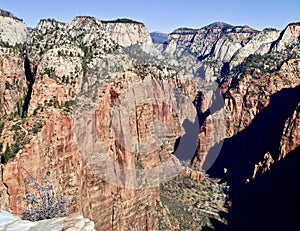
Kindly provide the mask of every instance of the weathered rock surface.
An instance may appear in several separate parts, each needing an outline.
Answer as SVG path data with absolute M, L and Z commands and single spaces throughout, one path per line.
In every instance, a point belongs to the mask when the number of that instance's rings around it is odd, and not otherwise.
M 103 25 L 104 25 L 105 29 L 114 41 L 118 44 L 122 46 L 128 46 L 133 45 L 139 43 L 147 43 L 151 44 L 152 42 L 150 35 L 146 28 L 144 24 L 125 19 L 118 19 L 120 20 L 112 21 L 102 21 Z
M 0 229 L 4 231 L 12 230 L 19 231 L 42 231 L 40 230 L 48 231 L 46 230 L 53 231 L 69 230 L 88 231 L 95 231 L 93 222 L 80 216 L 67 217 L 63 218 L 57 218 L 35 222 L 33 222 L 22 220 L 18 217 L 14 216 L 9 213 L 4 211 L 0 211 Z
M 262 31 L 258 31 L 246 26 L 234 26 L 221 22 L 217 22 L 204 27 L 200 29 L 195 29 L 181 28 L 176 30 L 169 35 L 164 48 L 164 52 L 173 56 L 181 62 L 194 62 L 196 75 L 208 81 L 216 80 L 218 76 L 226 74 L 232 69 L 242 63 L 248 56 L 255 54 L 263 55 L 271 52 L 288 52 L 289 46 L 296 44 L 299 33 L 298 23 L 294 23 L 290 24 L 282 31 L 274 29 L 268 28 Z
M 20 117 L 14 116 L 12 121 L 6 121 L 2 138 L 4 152 L 13 145 L 16 157 L 3 166 L 3 179 L 7 192 L 3 200 L 15 214 L 22 215 L 23 205 L 21 201 L 25 191 L 24 180 L 31 175 L 38 180 L 45 173 L 50 172 L 54 186 L 60 195 L 64 194 L 68 200 L 68 208 L 72 214 L 83 214 L 94 221 L 97 230 L 123 230 L 137 223 L 144 229 L 155 229 L 156 225 L 154 217 L 155 203 L 159 198 L 158 180 L 150 189 L 129 190 L 103 181 L 98 170 L 105 169 L 106 161 L 96 163 L 98 168 L 94 169 L 80 152 L 85 151 L 80 145 L 86 145 L 84 137 L 79 136 L 86 130 L 86 122 L 91 121 L 99 125 L 94 135 L 98 136 L 101 143 L 107 155 L 124 167 L 150 169 L 169 159 L 176 138 L 182 134 L 181 121 L 176 113 L 187 114 L 192 120 L 197 112 L 192 108 L 181 108 L 177 105 L 173 89 L 179 84 L 189 95 L 186 99 L 194 98 L 195 92 L 190 81 L 180 77 L 175 71 L 160 70 L 156 67 L 146 68 L 142 71 L 132 65 L 125 54 L 120 54 L 121 62 L 116 59 L 117 55 L 106 57 L 107 63 L 103 62 L 106 49 L 114 49 L 115 44 L 110 37 L 95 37 L 96 33 L 102 30 L 92 32 L 83 24 L 72 22 L 77 29 L 72 32 L 67 30 L 64 25 L 58 30 L 55 22 L 41 21 L 39 28 L 29 36 L 28 56 L 30 60 L 26 68 L 22 65 L 15 68 L 22 73 L 15 76 L 19 79 L 25 79 L 30 76 L 31 85 L 30 100 L 28 104 L 27 117 L 22 122 Z M 78 127 L 72 120 L 72 106 L 80 91 L 95 94 L 97 100 L 94 117 L 88 119 Z M 124 135 L 117 133 L 118 128 L 111 127 L 111 121 L 120 122 L 122 128 L 125 123 L 129 128 L 132 136 L 140 142 L 138 150 L 133 150 L 126 144 L 118 144 Z M 158 121 L 166 126 L 169 139 L 156 144 L 151 135 L 152 129 L 148 124 L 152 121 Z M 125 117 L 112 113 L 116 100 L 134 105 L 132 113 Z M 147 94 L 152 94 L 153 102 L 143 103 L 147 97 L 143 89 L 136 86 L 144 86 L 142 80 L 148 83 L 149 90 Z M 136 188 L 140 187 L 134 176 L 124 174 L 124 182 L 132 182 Z M 60 40 L 59 36 L 67 36 L 68 32 L 72 36 L 85 35 L 75 42 L 65 37 L 64 41 Z M 18 136 L 26 136 L 28 141 L 15 148 Z M 86 49 L 94 38 L 98 46 L 92 51 Z M 136 155 L 146 148 L 154 151 L 145 155 Z M 137 97 L 126 99 L 133 89 Z M 128 71 L 114 70 L 116 64 Z M 166 94 L 171 98 L 166 102 L 162 102 Z M 125 97 L 123 101 L 117 98 L 118 94 Z M 15 133 L 10 130 L 13 126 L 17 127 Z M 88 23 L 97 23 L 89 18 Z M 86 44 L 82 49 L 78 43 Z M 81 62 L 89 62 L 85 67 Z M 101 71 L 107 68 L 107 74 Z M 36 36 L 41 38 L 37 43 Z M 28 70 L 24 77 L 24 69 Z M 24 81 L 24 88 L 28 87 Z M 145 206 L 150 209 L 145 211 Z M 79 133 L 74 130 L 79 129 Z
M 24 61 L 22 57 L 16 56 L 11 55 L 4 53 L 5 51 L 0 52 L 0 73 L 1 77 L 0 82 L 0 100 L 1 108 L 0 110 L 2 115 L 5 114 L 9 115 L 10 114 L 20 110 L 22 106 L 22 102 L 24 98 L 25 94 L 24 89 L 26 86 L 26 80 L 25 75 L 23 70 L 24 66 Z
M 134 24 L 127 40 L 113 41 L 119 37 L 108 33 L 117 33 L 116 29 L 122 29 L 123 34 L 129 23 L 122 23 L 114 29 L 114 22 L 103 23 L 93 18 L 87 17 L 76 17 L 70 25 L 50 20 L 41 20 L 36 29 L 31 31 L 27 40 L 27 56 L 23 58 L 23 50 L 16 48 L 8 48 L 2 47 L 1 70 L 1 115 L 4 126 L 1 130 L 1 147 L 3 155 L 9 158 L 15 156 L 14 160 L 4 165 L 1 180 L 1 208 L 11 211 L 15 214 L 22 215 L 23 204 L 21 200 L 25 191 L 24 180 L 31 175 L 38 180 L 49 171 L 54 186 L 59 195 L 64 195 L 68 200 L 68 208 L 72 214 L 83 214 L 94 221 L 97 230 L 123 230 L 137 222 L 144 229 L 155 229 L 154 214 L 155 201 L 159 199 L 159 187 L 149 189 L 131 190 L 104 182 L 90 167 L 79 152 L 77 143 L 74 137 L 74 125 L 72 119 L 72 110 L 75 98 L 81 88 L 83 79 L 89 88 L 94 83 L 85 74 L 89 69 L 98 68 L 113 68 L 116 62 L 115 57 L 109 58 L 115 61 L 107 67 L 100 56 L 113 51 L 118 41 L 126 46 L 125 42 L 132 44 L 145 41 L 143 24 Z M 103 120 L 101 133 L 111 136 L 113 132 L 106 109 L 111 111 L 115 94 L 113 89 L 124 80 L 119 79 L 108 85 L 102 85 L 103 94 L 98 100 L 106 104 L 99 104 L 100 108 L 97 112 L 98 123 Z M 127 156 L 125 149 L 114 153 L 115 157 L 120 160 L 120 164 L 136 166 L 136 158 Z M 158 163 L 158 158 L 152 160 L 148 157 L 141 161 L 150 166 Z M 121 86 L 132 85 L 132 74 L 126 74 L 126 82 Z M 113 70 L 100 78 L 110 78 L 121 71 Z M 111 148 L 117 149 L 111 137 Z M 134 74 L 134 79 L 139 80 L 139 75 Z M 145 211 L 144 206 L 149 206 L 150 210 Z M 120 63 L 128 65 L 126 59 Z M 106 24 L 111 31 L 107 33 Z M 96 44 L 92 51 L 91 44 Z M 106 137 L 102 141 L 107 142 Z
M 165 52 L 180 59 L 188 54 L 192 54 L 193 58 L 197 60 L 199 68 L 198 73 L 201 78 L 212 82 L 220 72 L 224 63 L 229 63 L 236 52 L 247 44 L 251 39 L 254 36 L 259 32 L 247 26 L 239 27 L 240 26 L 235 27 L 225 23 L 217 22 L 197 30 L 185 28 L 178 29 L 171 33 L 168 37 L 164 51 Z M 204 62 L 202 61 L 208 61 L 208 64 Z
M 24 42 L 26 39 L 27 34 L 27 30 L 25 25 L 22 21 L 11 14 L 11 13 L 1 10 L 0 13 L 0 41 L 5 44 L 10 45 L 20 44 Z
M 295 104 L 292 113 L 286 118 L 285 127 L 280 127 L 281 131 L 276 130 L 274 125 L 265 125 L 272 122 L 279 125 L 281 117 L 279 110 L 285 111 L 286 109 L 277 109 L 281 106 L 271 106 L 271 108 L 266 110 L 269 106 L 274 96 L 289 89 L 296 89 L 299 85 L 300 81 L 299 68 L 299 59 L 293 59 L 283 64 L 281 68 L 278 72 L 264 74 L 260 73 L 247 74 L 237 81 L 234 78 L 224 82 L 221 87 L 225 100 L 226 123 L 219 123 L 218 130 L 225 130 L 224 136 L 226 147 L 221 148 L 223 143 L 220 143 L 221 147 L 217 148 L 216 142 L 212 142 L 212 137 L 211 132 L 215 129 L 211 121 L 210 117 L 208 117 L 200 131 L 200 142 L 197 156 L 194 161 L 194 165 L 199 166 L 204 162 L 206 155 L 214 150 L 217 150 L 216 154 L 222 153 L 224 148 L 226 153 L 230 151 L 231 146 L 226 146 L 226 139 L 231 140 L 235 140 L 238 135 L 253 126 L 253 122 L 262 117 L 266 120 L 264 127 L 258 128 L 250 132 L 249 137 L 260 130 L 261 136 L 257 135 L 262 140 L 266 139 L 264 144 L 267 146 L 273 145 L 274 147 L 271 152 L 273 160 L 277 161 L 298 147 L 300 143 L 299 135 L 297 130 L 298 126 L 298 110 Z M 264 138 L 271 135 L 272 129 L 267 126 L 274 126 L 274 130 L 273 135 L 280 133 L 283 138 L 279 149 L 279 140 L 275 140 Z M 210 101 L 211 97 L 207 97 L 207 99 L 203 101 L 204 111 L 211 106 Z M 264 117 L 260 114 L 265 114 L 270 110 L 274 110 L 274 115 L 268 120 L 269 113 Z M 266 151 L 255 164 L 259 164 L 259 161 L 264 162 Z M 251 178 L 252 172 L 248 172 L 248 177 Z M 287 97 L 290 95 L 282 93 L 283 96 Z M 298 100 L 295 94 L 294 100 Z M 253 163 L 253 169 L 255 168 Z M 223 167 L 226 168 L 225 164 Z
M 254 35 L 249 42 L 239 49 L 231 59 L 230 64 L 231 67 L 237 66 L 239 64 L 243 61 L 251 54 L 258 54 L 263 55 L 269 52 L 270 47 L 271 43 L 275 41 L 279 36 L 281 32 L 275 29 L 266 29 Z
M 279 51 L 286 49 L 286 47 L 291 45 L 292 43 L 297 42 L 298 37 L 299 39 L 300 31 L 300 23 L 291 23 L 282 31 L 279 37 L 276 41 L 274 41 L 272 49 Z

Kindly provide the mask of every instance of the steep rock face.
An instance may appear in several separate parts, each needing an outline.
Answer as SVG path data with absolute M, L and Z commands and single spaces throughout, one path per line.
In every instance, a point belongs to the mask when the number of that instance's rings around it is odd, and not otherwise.
M 150 222 L 152 220 L 151 211 L 149 211 L 148 224 L 146 224 L 147 215 L 145 214 L 144 207 L 138 205 L 142 203 L 152 206 L 156 199 L 159 199 L 157 189 L 143 190 L 138 191 L 132 190 L 126 190 L 104 182 L 87 167 L 76 149 L 72 132 L 72 122 L 69 117 L 60 115 L 60 113 L 51 113 L 51 118 L 48 118 L 40 133 L 25 147 L 15 161 L 9 163 L 5 166 L 3 171 L 4 181 L 8 191 L 10 207 L 14 214 L 21 215 L 23 206 L 20 202 L 24 194 L 24 179 L 31 175 L 37 179 L 48 171 L 51 173 L 52 181 L 54 186 L 60 195 L 64 194 L 68 201 L 68 208 L 72 214 L 83 214 L 95 222 L 95 226 L 97 230 L 122 230 L 127 227 L 134 221 L 151 229 L 152 229 L 154 224 Z M 126 209 L 126 214 L 123 213 Z
M 255 75 L 246 75 L 239 81 L 237 85 L 231 89 L 226 93 L 225 104 L 229 112 L 228 116 L 229 121 L 232 120 L 230 127 L 228 134 L 229 137 L 238 132 L 243 130 L 245 127 L 249 126 L 252 121 L 264 108 L 268 106 L 270 97 L 277 92 L 287 87 L 292 88 L 298 86 L 299 82 L 299 76 L 294 74 L 293 72 L 285 73 L 286 74 L 280 73 L 266 74 L 261 78 L 265 81 L 255 79 Z M 259 83 L 256 81 L 260 81 Z
M 102 21 L 96 18 L 88 16 L 76 16 L 70 24 L 60 22 L 53 20 L 41 20 L 36 28 L 43 34 L 47 33 L 46 29 L 47 30 L 51 30 L 56 29 L 56 30 L 63 29 L 67 31 L 74 36 L 80 36 L 80 30 L 89 31 L 90 37 L 87 39 L 90 41 L 94 38 L 90 36 L 94 33 L 100 32 L 102 33 L 101 37 L 105 36 L 109 38 L 106 39 L 111 39 L 117 44 L 124 47 L 130 46 L 139 43 L 153 44 L 151 38 L 144 24 L 142 23 L 127 19 L 120 19 L 113 21 Z
M 294 192 L 298 186 L 296 178 L 299 161 L 299 148 L 300 144 L 299 133 L 299 107 L 300 97 L 299 74 L 299 59 L 291 59 L 283 64 L 278 72 L 263 74 L 257 71 L 245 76 L 240 76 L 238 80 L 232 78 L 230 83 L 224 82 L 221 89 L 225 97 L 225 106 L 228 112 L 228 117 L 226 127 L 228 131 L 221 150 L 212 166 L 208 171 L 209 175 L 220 177 L 229 184 L 230 188 L 229 194 L 232 199 L 232 206 L 229 211 L 228 220 L 229 227 L 220 227 L 216 230 L 239 230 L 243 229 L 248 230 L 261 229 L 294 227 L 298 220 L 293 215 L 293 211 L 297 211 L 298 201 Z M 283 217 L 280 211 L 288 211 Z M 208 156 L 213 154 L 210 149 Z M 218 145 L 214 145 L 212 150 Z M 279 198 L 288 198 L 283 200 Z
M 8 211 L 10 210 L 9 205 L 9 195 L 7 193 L 7 189 L 5 185 L 3 183 L 3 177 L 1 173 L 0 190 L 1 195 L 0 198 L 1 205 L 0 208 L 2 210 Z M 1 168 L 1 172 L 2 172 L 2 166 Z
M 152 230 L 153 227 L 151 211 L 145 214 L 144 207 L 138 205 L 142 203 L 152 206 L 154 201 L 159 199 L 157 188 L 146 190 L 128 190 L 106 183 L 93 172 L 90 169 L 83 160 L 82 156 L 78 153 L 76 144 L 74 142 L 71 117 L 55 112 L 39 113 L 41 116 L 38 121 L 43 121 L 44 125 L 39 134 L 34 137 L 28 145 L 23 148 L 19 155 L 15 157 L 14 161 L 5 165 L 3 171 L 3 180 L 5 183 L 9 197 L 10 208 L 16 215 L 21 215 L 23 206 L 21 200 L 24 195 L 24 180 L 31 175 L 38 179 L 47 172 L 51 172 L 52 181 L 54 186 L 60 195 L 64 194 L 68 200 L 68 207 L 72 214 L 83 214 L 95 222 L 97 230 L 109 230 L 107 229 L 122 230 L 127 227 L 134 221 Z M 126 157 L 123 161 L 128 161 Z M 126 214 L 123 213 L 126 209 Z
M 22 102 L 26 93 L 26 80 L 24 72 L 24 59 L 17 56 L 15 56 L 11 50 L 5 50 L 9 52 L 6 54 L 1 52 L 0 57 L 0 73 L 1 77 L 0 82 L 0 96 L 1 114 L 6 114 L 8 115 L 12 113 L 20 111 L 22 107 Z
M 178 29 L 171 33 L 168 37 L 164 51 L 166 53 L 184 62 L 185 56 L 189 56 L 189 59 L 197 63 L 198 69 L 196 71 L 198 76 L 207 81 L 214 81 L 219 74 L 224 64 L 225 63 L 229 63 L 236 52 L 243 47 L 250 41 L 252 37 L 256 35 L 259 32 L 246 26 L 240 27 L 235 27 L 225 23 L 217 22 L 197 30 L 184 28 Z
M 8 127 L 4 120 L 9 117 L 11 119 L 16 115 L 21 115 L 23 105 L 23 101 L 26 95 L 27 89 L 26 79 L 24 71 L 24 60 L 22 56 L 18 51 L 11 48 L 3 47 L 1 45 L 0 50 L 0 108 L 1 121 L 0 136 L 0 149 L 2 154 L 4 153 L 7 147 L 7 143 L 11 142 L 13 137 L 8 138 L 7 131 Z M 9 210 L 9 196 L 7 193 L 7 188 L 3 182 L 3 178 L 2 165 L 1 168 L 0 193 L 1 209 Z
M 120 45 L 125 47 L 139 43 L 146 43 L 151 44 L 152 42 L 150 35 L 147 30 L 147 29 L 144 24 L 136 22 L 126 21 L 126 19 L 122 20 L 110 21 L 103 22 L 105 28 L 108 33 L 115 42 Z
M 3 43 L 10 45 L 20 44 L 24 42 L 26 38 L 27 34 L 26 35 L 27 31 L 25 24 L 19 19 L 13 16 L 11 13 L 1 10 L 0 13 L 0 41 Z
M 48 29 L 63 28 L 66 24 L 66 23 L 55 21 L 57 20 L 41 19 L 36 28 L 38 30 L 42 31 L 42 33 L 46 33 L 47 28 Z
M 192 120 L 195 116 L 195 110 L 191 108 L 183 108 L 173 103 L 175 97 L 172 89 L 179 84 L 193 99 L 195 93 L 189 81 L 175 78 L 171 79 L 166 78 L 163 72 L 153 68 L 143 81 L 149 81 L 149 94 L 153 94 L 153 103 L 144 102 L 142 98 L 136 97 L 131 103 L 136 106 L 128 118 L 112 113 L 117 100 L 116 96 L 124 94 L 126 104 L 127 91 L 131 92 L 134 88 L 137 96 L 142 93 L 133 86 L 141 84 L 141 77 L 138 71 L 131 71 L 120 74 L 98 89 L 97 106 L 93 117 L 86 120 L 74 127 L 70 113 L 65 103 L 73 99 L 69 89 L 77 91 L 82 78 L 76 78 L 77 83 L 71 84 L 61 83 L 59 75 L 55 74 L 56 78 L 51 78 L 47 75 L 41 75 L 43 67 L 43 60 L 37 67 L 37 72 L 28 112 L 28 117 L 22 126 L 26 130 L 31 129 L 26 124 L 40 122 L 42 127 L 38 133 L 33 135 L 29 143 L 22 147 L 14 159 L 5 165 L 3 171 L 3 180 L 6 186 L 9 197 L 9 207 L 16 214 L 21 215 L 23 206 L 20 201 L 24 195 L 24 180 L 31 175 L 38 179 L 46 172 L 50 172 L 55 186 L 59 194 L 63 194 L 68 198 L 70 211 L 75 214 L 83 214 L 95 222 L 96 230 L 123 230 L 138 223 L 144 229 L 155 229 L 154 213 L 156 200 L 159 200 L 159 190 L 157 186 L 150 189 L 130 190 L 104 182 L 99 175 L 106 165 L 105 159 L 92 163 L 97 163 L 96 168 L 90 165 L 87 159 L 78 153 L 87 150 L 80 147 L 85 144 L 85 138 L 81 136 L 82 132 L 87 131 L 89 127 L 84 127 L 90 121 L 97 124 L 97 135 L 105 152 L 118 163 L 129 168 L 152 169 L 163 161 L 169 160 L 176 137 L 182 135 L 181 120 L 173 113 L 180 112 Z M 167 139 L 157 142 L 152 138 L 151 131 L 147 124 L 152 121 L 159 121 L 164 124 Z M 126 144 L 117 142 L 127 138 L 126 134 L 118 133 L 118 122 L 121 128 L 127 126 L 128 121 L 132 137 L 140 141 L 137 151 Z M 139 179 L 124 172 L 125 182 L 133 182 L 135 188 L 144 183 L 134 182 Z M 143 152 L 145 147 L 153 151 L 146 155 L 136 155 Z M 160 102 L 166 95 L 170 96 L 168 102 Z M 69 58 L 65 57 L 63 65 L 69 65 Z M 116 127 L 111 127 L 111 120 L 117 123 Z M 77 133 L 77 140 L 73 135 Z M 79 129 L 79 133 L 73 129 Z M 140 178 L 144 181 L 148 178 Z M 148 209 L 145 212 L 145 205 Z
M 80 153 L 77 141 L 74 137 L 74 126 L 72 118 L 72 110 L 74 101 L 82 86 L 90 87 L 95 83 L 92 73 L 96 73 L 96 78 L 108 78 L 106 82 L 113 81 L 109 84 L 96 80 L 99 92 L 103 89 L 104 95 L 99 95 L 99 105 L 95 114 L 100 127 L 101 142 L 109 145 L 107 151 L 110 155 L 114 149 L 113 155 L 121 165 L 132 167 L 138 166 L 152 167 L 159 164 L 160 160 L 156 151 L 149 156 L 137 157 L 118 145 L 113 134 L 113 130 L 110 126 L 111 120 L 110 115 L 117 92 L 121 94 L 120 82 L 122 87 L 130 87 L 133 80 L 141 80 L 141 74 L 126 74 L 125 83 L 121 75 L 114 80 L 109 79 L 122 70 L 113 70 L 115 63 L 126 66 L 130 65 L 130 61 L 127 56 L 121 55 L 121 63 L 113 55 L 106 63 L 102 56 L 117 49 L 116 44 L 100 21 L 89 17 L 78 17 L 69 25 L 50 20 L 43 20 L 39 23 L 38 27 L 30 32 L 26 48 L 27 56 L 23 57 L 23 51 L 13 48 L 3 48 L 2 69 L 2 101 L 1 121 L 4 125 L 1 129 L 2 136 L 0 140 L 2 152 L 2 162 L 7 162 L 3 167 L 1 182 L 1 208 L 11 210 L 14 214 L 21 215 L 24 205 L 21 200 L 25 190 L 24 180 L 30 176 L 39 179 L 45 174 L 49 172 L 54 186 L 59 195 L 64 194 L 68 200 L 68 207 L 72 214 L 83 214 L 96 222 L 96 230 L 125 230 L 137 224 L 144 229 L 153 230 L 156 226 L 154 216 L 155 204 L 159 197 L 158 185 L 149 189 L 130 190 L 116 185 L 104 182 L 97 172 L 90 166 Z M 138 131 L 137 136 L 147 140 L 149 136 L 149 131 L 135 126 L 145 126 L 147 116 L 150 121 L 152 116 L 150 111 L 159 108 L 158 118 L 169 121 L 161 115 L 167 111 L 164 105 L 150 106 L 146 111 L 142 104 L 139 109 L 142 117 L 137 125 L 133 124 L 132 131 Z M 139 36 L 145 36 L 140 34 L 136 37 L 131 33 L 131 43 L 141 42 Z M 161 159 L 168 159 L 170 153 L 165 150 L 160 153 Z M 180 133 L 181 129 L 179 124 L 179 130 L 175 130 L 174 137 Z M 132 28 L 134 33 L 139 31 L 140 26 Z M 130 181 L 130 176 L 126 176 L 125 180 Z M 102 73 L 103 68 L 111 68 Z M 169 94 L 169 92 L 161 92 L 158 94 Z M 82 84 L 84 78 L 86 85 Z M 132 120 L 138 120 L 135 116 Z M 8 161 L 14 156 L 14 160 Z
M 215 23 L 208 26 L 202 28 L 198 30 L 192 29 L 178 29 L 171 33 L 168 37 L 166 51 L 169 52 L 173 49 L 179 48 L 178 51 L 180 52 L 180 49 L 188 49 L 195 54 L 200 61 L 210 57 L 215 60 L 219 59 L 221 61 L 228 62 L 235 52 L 240 48 L 246 44 L 257 31 L 245 26 L 243 27 L 234 27 L 230 25 L 223 23 Z M 178 56 L 181 54 L 176 52 Z
M 219 172 L 226 168 L 230 174 L 227 174 L 230 180 L 240 178 L 238 182 L 246 182 L 247 180 L 255 177 L 269 169 L 273 162 L 281 159 L 286 155 L 294 150 L 299 146 L 300 142 L 298 131 L 298 108 L 299 100 L 297 94 L 299 87 L 299 60 L 290 60 L 281 67 L 280 71 L 270 74 L 255 73 L 246 75 L 237 82 L 233 81 L 231 83 L 225 82 L 221 89 L 224 93 L 225 97 L 226 119 L 227 123 L 222 125 L 226 130 L 226 134 L 223 146 L 216 161 L 215 165 L 209 172 L 217 171 L 220 177 L 224 175 Z M 202 160 L 204 155 L 211 152 L 217 145 L 212 145 L 200 155 L 195 160 L 194 164 Z M 204 147 L 208 141 L 205 135 L 201 141 Z M 251 146 L 251 140 L 256 140 L 256 146 Z M 242 156 L 235 160 L 234 155 Z M 232 146 L 236 146 L 235 151 L 231 150 Z M 289 101 L 283 105 L 283 100 Z M 206 123 L 203 127 L 208 127 Z
M 82 27 L 88 30 L 102 29 L 102 32 L 107 34 L 113 41 L 119 45 L 124 47 L 133 45 L 139 43 L 152 43 L 150 35 L 147 30 L 144 24 L 127 19 L 120 19 L 113 21 L 101 21 L 95 18 L 86 16 L 81 16 L 74 18 L 70 26 L 70 30 L 77 27 Z
M 297 43 L 299 35 L 298 27 L 298 23 L 293 23 L 288 25 L 285 30 L 281 31 L 274 29 L 267 28 L 262 31 L 257 31 L 247 26 L 234 26 L 223 23 L 214 23 L 198 30 L 194 29 L 182 28 L 176 30 L 169 35 L 163 49 L 165 53 L 174 57 L 180 62 L 194 62 L 195 72 L 199 77 L 208 81 L 216 80 L 220 76 L 226 75 L 233 69 L 239 65 L 251 55 L 261 55 L 279 53 L 285 61 L 291 56 L 299 53 Z
M 293 88 L 299 85 L 298 60 L 288 60 L 292 57 L 298 57 L 298 23 L 289 24 L 283 32 L 273 29 L 266 29 L 260 32 L 254 30 L 246 26 L 242 27 L 234 27 L 230 25 L 222 23 L 215 23 L 198 30 L 183 28 L 176 30 L 170 34 L 164 48 L 164 51 L 182 62 L 188 61 L 194 64 L 196 75 L 208 81 L 210 81 L 217 77 L 221 79 L 229 74 L 232 69 L 235 74 L 233 78 L 221 84 L 220 89 L 225 98 L 226 117 L 228 122 L 222 123 L 216 113 L 214 121 L 213 116 L 208 116 L 200 130 L 199 139 L 199 145 L 194 163 L 197 167 L 202 165 L 208 152 L 215 152 L 222 147 L 222 142 L 218 142 L 213 136 L 215 129 L 213 124 L 220 123 L 220 130 L 226 130 L 226 137 L 228 138 L 233 136 L 240 132 L 250 125 L 255 117 L 269 104 L 270 97 L 284 88 Z M 204 113 L 209 109 L 216 98 L 216 95 L 203 95 L 202 105 L 199 109 L 200 113 Z M 292 147 L 299 145 L 298 140 Z M 274 72 L 269 75 L 268 72 Z
M 279 37 L 280 33 L 281 32 L 275 29 L 266 29 L 254 35 L 250 41 L 238 50 L 232 58 L 230 65 L 232 67 L 236 66 L 242 62 L 246 58 L 251 54 L 258 54 L 262 55 L 267 53 L 269 50 L 272 43 L 273 42 Z
M 291 23 L 282 31 L 279 38 L 274 42 L 273 47 L 274 50 L 279 51 L 286 49 L 286 47 L 290 45 L 294 42 L 296 42 L 299 37 L 300 33 L 300 23 Z
M 299 104 L 297 108 L 293 113 L 292 115 L 286 122 L 284 128 L 284 130 L 280 144 L 280 154 L 279 159 L 283 158 L 288 154 L 295 150 L 299 145 L 300 137 L 299 133 L 300 125 L 300 109 Z
M 204 91 L 205 86 L 197 85 L 196 78 L 185 78 L 181 72 L 168 67 L 178 63 L 166 59 L 182 57 L 179 69 L 183 66 L 188 68 L 194 64 L 198 68 L 195 72 L 182 70 L 193 76 L 201 76 L 203 71 L 208 80 L 214 79 L 214 73 L 219 73 L 225 62 L 230 62 L 236 53 L 236 63 L 242 62 L 249 52 L 266 52 L 273 38 L 278 35 L 278 31 L 267 30 L 260 33 L 248 27 L 234 27 L 220 23 L 214 24 L 198 30 L 180 29 L 171 34 L 163 55 L 169 54 L 161 65 L 153 65 L 150 61 L 157 61 L 157 55 L 139 48 L 139 43 L 149 44 L 150 38 L 143 24 L 127 21 L 104 22 L 92 17 L 76 17 L 70 25 L 42 19 L 37 29 L 31 31 L 28 37 L 25 51 L 27 55 L 23 57 L 24 50 L 17 48 L 2 48 L 3 53 L 1 73 L 3 77 L 1 84 L 1 118 L 4 124 L 0 141 L 2 148 L 2 165 L 1 204 L 4 208 L 8 207 L 16 214 L 21 215 L 24 204 L 20 202 L 25 192 L 24 180 L 31 175 L 37 179 L 49 172 L 55 188 L 60 195 L 64 194 L 68 199 L 70 212 L 74 214 L 82 214 L 94 221 L 97 230 L 124 230 L 138 226 L 144 230 L 157 230 L 155 219 L 156 200 L 160 200 L 158 183 L 173 175 L 178 162 L 174 156 L 174 146 L 178 138 L 184 138 L 197 125 L 194 118 L 200 119 L 200 134 L 191 134 L 199 140 L 194 165 L 201 166 L 210 150 L 215 144 L 222 144 L 221 138 L 233 138 L 232 143 L 226 144 L 227 150 L 232 151 L 235 137 L 247 129 L 261 112 L 268 111 L 268 107 L 272 102 L 271 98 L 285 88 L 294 88 L 299 85 L 299 60 L 290 60 L 283 64 L 279 72 L 263 73 L 259 70 L 227 79 L 221 86 L 221 91 L 225 97 L 226 118 L 229 122 L 224 124 L 224 111 L 222 104 L 214 104 L 220 99 L 220 95 L 211 90 Z M 272 163 L 267 159 L 270 155 L 275 160 L 283 157 L 299 145 L 298 122 L 299 109 L 294 106 L 292 115 L 284 119 L 285 130 L 276 141 L 280 142 L 280 151 L 263 149 L 261 154 L 241 176 L 244 181 L 253 175 L 254 164 L 264 167 L 264 163 Z M 243 159 L 238 152 L 244 153 L 244 149 L 235 150 L 237 159 L 236 163 Z M 191 178 L 202 179 L 202 174 L 192 174 Z M 170 163 L 167 169 L 158 169 L 165 163 Z M 122 48 L 131 45 L 138 45 L 131 48 Z
M 284 126 L 284 128 L 281 141 L 280 142 L 279 159 L 280 159 L 284 158 L 287 154 L 292 152 L 293 151 L 298 147 L 300 143 L 299 128 L 299 104 L 293 113 L 287 120 Z M 297 80 L 297 76 L 299 76 L 300 74 L 299 70 L 300 72 L 299 60 L 290 60 L 290 61 L 284 64 L 282 68 L 282 73 L 287 76 L 291 79 Z

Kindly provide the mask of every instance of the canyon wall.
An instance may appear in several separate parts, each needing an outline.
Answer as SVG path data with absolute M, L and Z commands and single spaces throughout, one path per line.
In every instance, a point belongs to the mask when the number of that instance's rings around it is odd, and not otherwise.
M 104 21 L 88 16 L 77 16 L 70 24 L 49 20 L 41 20 L 36 29 L 27 31 L 23 23 L 12 15 L 3 13 L 0 17 L 1 38 L 0 61 L 0 122 L 1 166 L 0 193 L 1 208 L 21 216 L 25 205 L 22 201 L 25 191 L 25 179 L 31 176 L 38 180 L 48 173 L 58 194 L 66 197 L 71 214 L 81 214 L 93 221 L 97 230 L 125 230 L 136 226 L 143 230 L 157 230 L 156 209 L 160 199 L 160 183 L 172 178 L 182 170 L 179 160 L 193 160 L 193 167 L 201 168 L 212 151 L 220 153 L 209 166 L 211 172 L 221 178 L 227 170 L 227 178 L 236 174 L 243 183 L 252 179 L 269 169 L 271 164 L 286 157 L 299 147 L 299 60 L 297 55 L 299 31 L 298 24 L 291 24 L 281 32 L 270 28 L 260 32 L 246 26 L 236 27 L 222 23 L 215 23 L 198 30 L 181 28 L 171 33 L 161 47 L 154 46 L 144 24 L 128 20 Z M 189 153 L 178 145 L 188 138 L 195 140 Z M 215 80 L 219 81 L 220 93 L 211 82 Z M 6 26 L 8 20 L 13 21 L 12 28 Z

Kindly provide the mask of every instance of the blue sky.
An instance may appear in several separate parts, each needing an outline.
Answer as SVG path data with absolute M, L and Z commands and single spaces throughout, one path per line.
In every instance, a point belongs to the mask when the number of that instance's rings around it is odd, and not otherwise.
M 171 1 L 155 0 L 148 1 L 140 0 L 123 1 L 119 0 L 108 0 L 104 1 L 98 0 L 50 0 L 1 0 L 0 4 L 0 8 L 10 11 L 16 16 L 23 19 L 27 26 L 35 27 L 40 18 L 53 18 L 60 21 L 71 22 L 74 16 L 81 15 L 90 15 L 104 20 L 122 18 L 130 18 L 144 23 L 150 32 L 155 31 L 160 31 L 168 33 L 179 27 L 184 27 L 199 28 L 213 22 L 220 21 L 235 25 L 247 25 L 260 30 L 266 27 L 273 27 L 278 29 L 282 29 L 290 22 L 300 21 L 300 0 L 273 1 L 267 0 L 251 0 L 247 1 L 239 0 L 208 0 L 204 1 L 198 0 L 175 0 Z

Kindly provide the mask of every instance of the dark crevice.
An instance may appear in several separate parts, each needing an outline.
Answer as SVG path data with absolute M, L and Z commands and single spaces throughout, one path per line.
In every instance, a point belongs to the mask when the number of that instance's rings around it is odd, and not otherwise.
M 24 61 L 24 69 L 27 82 L 27 86 L 28 88 L 27 93 L 25 98 L 24 103 L 22 107 L 22 118 L 26 117 L 29 107 L 32 93 L 33 87 L 35 81 L 35 77 L 37 68 L 36 66 L 32 72 L 31 68 L 30 61 L 28 57 L 29 56 L 25 56 Z
M 230 73 L 230 62 L 224 62 L 222 67 L 221 70 L 221 77 L 225 77 L 229 75 Z
M 271 43 L 271 45 L 269 49 L 269 53 L 272 52 L 273 48 L 280 42 L 281 39 L 282 41 L 283 36 L 286 31 L 286 27 L 280 34 L 278 38 L 279 39 L 277 39 Z
M 210 52 L 208 54 L 202 55 L 201 55 L 197 57 L 198 61 L 200 61 L 200 62 L 213 55 L 215 51 L 217 43 L 218 42 L 215 42 L 212 47 Z

